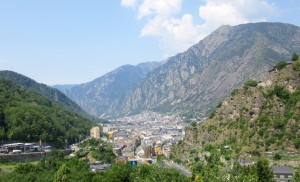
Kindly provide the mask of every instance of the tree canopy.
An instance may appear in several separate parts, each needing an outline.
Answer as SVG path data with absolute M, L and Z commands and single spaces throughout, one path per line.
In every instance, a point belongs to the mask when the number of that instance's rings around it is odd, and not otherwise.
M 14 85 L 10 82 L 0 79 L 0 135 L 3 140 L 30 142 L 35 142 L 40 140 L 52 143 L 56 146 L 59 147 L 65 146 L 65 144 L 74 142 L 80 135 L 87 135 L 89 130 L 93 124 L 91 121 L 73 112 L 67 110 L 47 99 L 35 92 L 26 88 Z

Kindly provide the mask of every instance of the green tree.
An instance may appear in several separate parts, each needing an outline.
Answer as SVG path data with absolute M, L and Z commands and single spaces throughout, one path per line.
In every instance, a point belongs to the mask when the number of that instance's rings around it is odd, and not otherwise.
M 300 181 L 300 168 L 298 168 L 297 170 L 296 168 L 295 174 L 293 180 L 294 181 L 296 182 Z
M 297 54 L 294 52 L 292 56 L 292 61 L 297 61 L 299 58 L 298 54 Z
M 267 182 L 272 182 L 276 181 L 274 179 L 273 171 L 272 173 L 270 166 L 269 168 L 269 161 L 265 158 L 261 158 L 257 161 L 256 165 L 256 169 L 258 177 L 258 181 Z
M 258 182 L 258 178 L 257 174 L 255 170 L 255 166 L 241 166 L 237 163 L 235 163 L 232 170 L 229 172 L 230 176 L 230 181 L 233 182 L 241 182 L 239 181 L 248 182 Z
M 66 166 L 66 164 L 63 164 L 58 170 L 56 174 L 55 173 L 54 182 L 63 182 L 67 181 L 67 176 L 68 170 Z

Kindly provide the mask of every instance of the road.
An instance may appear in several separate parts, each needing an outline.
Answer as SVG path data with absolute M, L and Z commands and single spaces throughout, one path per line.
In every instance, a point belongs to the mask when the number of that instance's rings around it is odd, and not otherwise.
M 189 177 L 193 176 L 192 175 L 191 171 L 183 166 L 176 163 L 165 160 L 163 161 L 164 167 L 169 168 L 173 168 L 178 170 L 184 174 L 185 175 Z

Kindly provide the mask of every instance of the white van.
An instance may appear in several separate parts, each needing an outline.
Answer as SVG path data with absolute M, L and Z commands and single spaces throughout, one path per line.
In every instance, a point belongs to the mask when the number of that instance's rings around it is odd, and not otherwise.
M 23 152 L 20 150 L 14 150 L 13 149 L 12 154 L 19 154 Z

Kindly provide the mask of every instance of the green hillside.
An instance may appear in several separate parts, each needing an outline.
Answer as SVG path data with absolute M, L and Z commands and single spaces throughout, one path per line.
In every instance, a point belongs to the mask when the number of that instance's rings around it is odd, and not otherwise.
M 35 142 L 41 140 L 48 142 L 50 142 L 59 147 L 64 146 L 66 142 L 71 143 L 77 139 L 86 135 L 93 124 L 91 121 L 83 117 L 78 114 L 65 109 L 55 103 L 50 101 L 44 97 L 29 89 L 15 85 L 7 80 L 0 79 L 0 136 L 1 140 L 32 142 Z
M 206 121 L 198 124 L 194 123 L 187 128 L 186 135 L 183 141 L 173 149 L 174 155 L 180 158 L 186 159 L 191 155 L 191 151 L 200 151 L 210 146 L 214 146 L 220 149 L 226 148 L 230 148 L 224 154 L 226 158 L 244 155 L 258 155 L 256 156 L 264 155 L 268 152 L 283 154 L 292 153 L 299 153 L 300 149 L 300 59 L 289 64 L 285 62 L 279 62 L 274 70 L 266 77 L 262 81 L 258 82 L 251 80 L 247 81 L 242 88 L 233 90 L 230 97 L 219 103 L 215 110 Z
M 103 120 L 97 119 L 87 113 L 79 106 L 60 91 L 54 88 L 52 88 L 44 84 L 38 83 L 32 79 L 18 73 L 11 71 L 0 71 L 0 78 L 10 81 L 15 84 L 32 90 L 38 93 L 44 97 L 59 105 L 68 110 L 72 112 L 78 113 L 80 115 L 90 120 L 93 120 L 97 122 L 101 122 Z

